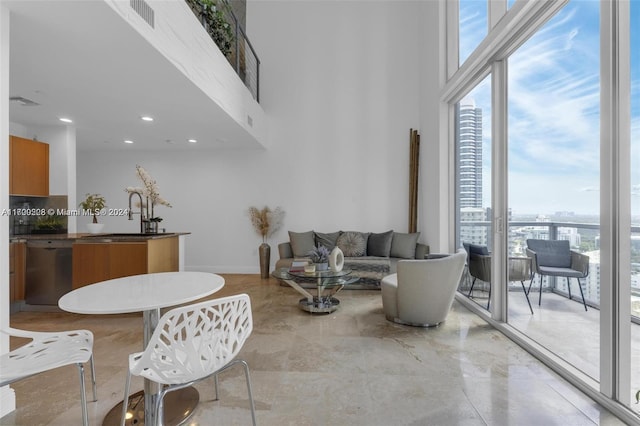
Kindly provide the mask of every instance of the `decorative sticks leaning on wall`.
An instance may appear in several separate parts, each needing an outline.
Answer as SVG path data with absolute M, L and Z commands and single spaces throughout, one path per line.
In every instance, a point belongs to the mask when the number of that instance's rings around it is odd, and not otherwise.
M 420 142 L 420 136 L 417 130 L 410 129 L 410 159 L 409 182 L 409 221 L 408 232 L 413 233 L 417 232 L 417 220 L 418 214 L 417 210 L 418 206 L 418 186 L 419 164 Z

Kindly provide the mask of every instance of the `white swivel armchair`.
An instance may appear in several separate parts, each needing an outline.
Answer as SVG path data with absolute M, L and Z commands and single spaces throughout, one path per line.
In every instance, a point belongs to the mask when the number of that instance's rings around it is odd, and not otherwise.
M 131 375 L 140 376 L 161 384 L 161 390 L 157 396 L 154 411 L 158 426 L 163 424 L 163 399 L 168 392 L 184 388 L 214 375 L 216 399 L 218 394 L 217 385 L 217 374 L 238 363 L 242 365 L 244 369 L 253 424 L 256 424 L 249 372 L 247 363 L 243 360 L 235 358 L 252 331 L 253 327 L 250 299 L 246 293 L 232 296 L 207 301 L 173 309 L 165 313 L 161 318 L 147 346 L 143 352 L 131 354 L 129 358 L 129 367 L 125 386 L 124 401 L 128 401 Z M 127 404 L 123 404 L 122 425 L 124 425 L 127 411 Z
M 388 320 L 398 323 L 422 327 L 435 326 L 444 321 L 450 309 L 462 275 L 466 259 L 466 253 L 463 249 L 454 254 L 431 259 L 409 260 L 402 260 L 397 262 L 397 273 L 384 277 L 381 282 L 382 297 L 385 316 Z
M 78 330 L 55 332 L 43 332 L 27 331 L 8 327 L 0 330 L 0 334 L 16 337 L 32 339 L 28 343 L 0 356 L 0 387 L 4 386 L 43 372 L 67 365 L 76 364 L 79 370 L 82 412 L 82 422 L 84 426 L 88 426 L 88 418 L 83 364 L 88 361 L 90 365 L 93 395 L 93 401 L 96 401 L 96 384 L 92 350 L 93 344 L 93 334 L 87 330 Z

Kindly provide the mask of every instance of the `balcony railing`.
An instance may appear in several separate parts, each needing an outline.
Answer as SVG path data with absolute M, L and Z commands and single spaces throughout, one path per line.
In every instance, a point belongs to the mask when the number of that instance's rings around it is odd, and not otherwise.
M 220 49 L 245 85 L 249 90 L 256 101 L 260 101 L 259 79 L 260 61 L 242 26 L 226 0 L 185 0 L 210 36 Z
M 587 253 L 591 252 L 589 276 L 581 281 L 588 305 L 598 308 L 600 301 L 599 252 L 599 235 L 600 225 L 592 223 L 511 221 L 509 225 L 509 256 L 525 256 L 526 239 L 530 238 L 555 240 L 560 239 L 575 239 L 571 241 L 572 249 Z M 491 222 L 487 221 L 463 221 L 459 223 L 461 235 L 474 236 L 478 239 L 472 243 L 491 245 L 491 234 L 490 230 Z M 637 297 L 638 303 L 632 303 L 632 315 L 637 319 L 640 315 L 640 247 L 634 248 L 632 244 L 632 280 L 630 296 L 634 301 Z M 567 297 L 568 293 L 565 280 L 552 277 L 547 277 L 542 291 L 551 291 Z M 631 226 L 630 238 L 634 235 L 640 235 L 640 226 Z M 532 288 L 538 289 L 540 285 L 540 278 L 536 275 Z M 576 232 L 562 232 L 561 229 L 575 229 Z M 581 250 L 580 246 L 589 245 L 588 250 Z M 522 289 L 518 284 L 513 286 L 513 290 Z M 634 253 L 638 255 L 638 259 L 634 259 Z M 581 303 L 580 299 L 574 299 Z

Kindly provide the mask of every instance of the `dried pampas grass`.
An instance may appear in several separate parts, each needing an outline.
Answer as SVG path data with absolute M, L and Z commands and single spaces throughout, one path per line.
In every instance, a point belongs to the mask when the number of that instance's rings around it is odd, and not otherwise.
M 278 230 L 282 226 L 285 213 L 281 207 L 277 207 L 272 211 L 269 207 L 265 206 L 262 210 L 255 207 L 249 207 L 249 213 L 250 219 L 256 233 L 261 236 L 264 242 Z

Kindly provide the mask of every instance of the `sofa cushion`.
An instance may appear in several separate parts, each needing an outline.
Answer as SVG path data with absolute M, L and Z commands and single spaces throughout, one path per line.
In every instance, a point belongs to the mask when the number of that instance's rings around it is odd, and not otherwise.
M 332 233 L 323 233 L 315 232 L 315 238 L 317 246 L 322 246 L 326 247 L 331 252 L 335 246 L 340 235 L 340 231 Z
M 467 244 L 468 250 L 467 250 L 469 254 L 482 255 L 490 255 L 490 253 L 487 246 L 482 245 L 472 244 L 468 243 L 470 244 Z
M 301 233 L 289 231 L 289 237 L 294 257 L 305 257 L 308 255 L 309 251 L 313 250 L 315 246 L 314 233 L 313 231 L 303 232 Z
M 391 244 L 391 248 L 390 253 L 391 257 L 401 258 L 406 259 L 414 259 L 415 257 L 416 246 L 418 238 L 419 238 L 420 232 L 414 233 L 398 233 L 394 232 Z
M 367 248 L 366 241 L 362 233 L 358 232 L 348 231 L 349 232 L 344 232 L 338 237 L 336 245 L 338 246 L 343 253 L 345 257 L 357 257 L 364 256 Z
M 537 261 L 538 265 L 559 268 L 570 268 L 571 264 L 571 253 L 570 242 L 566 240 L 549 240 L 527 239 L 526 243 L 528 248 L 536 253 Z
M 367 255 L 370 256 L 390 257 L 392 239 L 393 237 L 393 230 L 382 233 L 370 233 L 367 243 Z

